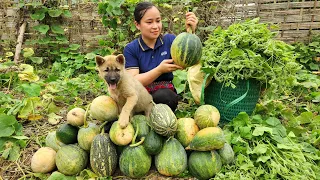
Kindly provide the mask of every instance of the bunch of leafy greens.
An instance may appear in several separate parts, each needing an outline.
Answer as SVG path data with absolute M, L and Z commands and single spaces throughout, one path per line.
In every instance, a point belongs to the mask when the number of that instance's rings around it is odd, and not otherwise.
M 298 42 L 294 44 L 295 48 L 295 50 L 298 54 L 297 59 L 300 63 L 304 65 L 306 69 L 311 70 L 320 70 L 320 62 L 315 60 L 316 57 L 320 57 L 320 34 L 318 35 L 313 37 L 310 43 L 305 44 L 301 42 Z
M 256 115 L 251 118 L 244 112 L 241 112 L 232 122 L 225 126 L 224 131 L 229 142 L 232 146 L 236 156 L 235 165 L 223 167 L 222 171 L 215 176 L 215 179 L 297 179 L 316 179 L 320 177 L 320 168 L 317 164 L 320 160 L 320 151 L 307 142 L 300 141 L 292 131 L 288 132 L 286 128 L 281 123 L 279 119 L 271 116 L 262 117 L 261 115 Z
M 283 42 L 284 41 L 274 40 L 276 33 L 268 30 L 268 24 L 259 23 L 259 18 L 250 20 L 240 23 L 233 24 L 225 30 L 220 27 L 216 28 L 208 37 L 208 38 L 204 43 L 203 52 L 201 60 L 203 66 L 202 70 L 207 73 L 213 75 L 216 81 L 225 83 L 225 86 L 235 87 L 236 82 L 240 80 L 255 79 L 267 85 L 272 92 L 284 92 L 294 86 L 296 82 L 295 73 L 302 67 L 297 63 L 295 61 L 295 56 L 294 47 Z

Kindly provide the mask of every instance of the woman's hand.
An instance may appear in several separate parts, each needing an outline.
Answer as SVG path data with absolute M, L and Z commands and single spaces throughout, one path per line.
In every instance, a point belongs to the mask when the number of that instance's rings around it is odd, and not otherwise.
M 187 12 L 186 15 L 186 24 L 185 22 L 187 33 L 188 31 L 188 29 L 191 28 L 193 34 L 194 33 L 195 33 L 196 28 L 198 23 L 198 19 L 193 12 Z
M 173 64 L 173 60 L 171 59 L 165 59 L 167 60 L 163 60 L 157 67 L 158 71 L 162 73 L 160 74 L 172 72 L 178 69 L 183 69 L 182 67 L 175 64 Z

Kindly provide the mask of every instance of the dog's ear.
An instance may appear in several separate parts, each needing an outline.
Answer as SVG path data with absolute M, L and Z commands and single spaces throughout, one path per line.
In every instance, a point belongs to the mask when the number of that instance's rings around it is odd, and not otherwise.
M 101 56 L 97 55 L 95 59 L 96 59 L 96 63 L 98 67 L 102 65 L 105 61 L 105 59 Z
M 124 58 L 123 54 L 120 54 L 116 56 L 116 58 L 117 62 L 118 62 L 123 65 L 125 65 L 125 56 Z

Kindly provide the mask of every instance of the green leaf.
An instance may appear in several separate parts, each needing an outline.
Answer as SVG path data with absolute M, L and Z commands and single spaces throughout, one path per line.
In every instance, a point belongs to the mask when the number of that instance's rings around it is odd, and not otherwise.
M 251 127 L 239 127 L 240 132 L 240 136 L 243 138 L 247 139 L 251 139 L 252 137 Z
M 234 48 L 233 48 L 229 55 L 230 58 L 235 58 L 241 56 L 239 57 L 243 57 L 245 54 L 243 50 L 242 49 Z
M 76 50 L 80 48 L 82 46 L 78 44 L 71 44 L 70 46 L 69 44 L 70 50 Z
M 50 113 L 48 116 L 48 120 L 49 124 L 55 125 L 59 123 L 60 122 L 60 118 L 61 119 L 64 117 L 59 116 L 54 113 Z
M 250 121 L 250 119 L 247 113 L 245 112 L 240 112 L 232 121 L 232 125 L 234 126 L 236 130 L 240 127 L 244 127 L 248 125 Z
M 52 32 L 58 34 L 64 34 L 64 29 L 57 25 L 52 25 L 51 28 Z
M 29 84 L 22 84 L 21 86 L 24 92 L 29 97 L 36 97 L 40 96 L 41 86 L 37 84 L 33 83 Z
M 274 117 L 269 117 L 266 121 L 267 124 L 273 127 L 277 126 L 281 124 L 280 120 Z
M 70 18 L 72 17 L 72 13 L 68 10 L 64 10 L 63 12 L 63 16 Z
M 17 121 L 15 117 L 10 115 L 0 114 L 0 137 L 8 137 L 12 135 L 15 131 L 14 124 L 18 122 Z
M 277 148 L 282 149 L 288 150 L 292 150 L 294 148 L 290 145 L 282 144 L 283 143 L 280 144 L 279 142 L 277 145 Z
M 29 116 L 34 114 L 35 110 L 35 108 L 40 107 L 42 107 L 43 106 L 41 102 L 41 99 L 38 97 L 30 97 L 32 98 L 28 98 L 24 99 L 24 105 L 20 111 L 19 110 L 19 114 L 18 117 L 23 119 L 27 119 L 28 117 Z
M 268 133 L 272 134 L 272 129 L 268 127 L 256 127 L 253 132 L 252 135 L 255 136 L 261 136 L 266 132 L 270 132 Z
M 45 11 L 37 10 L 35 13 L 30 15 L 31 19 L 36 20 L 40 20 L 40 21 L 44 19 L 45 17 Z
M 250 153 L 260 155 L 261 154 L 265 154 L 266 153 L 268 149 L 268 145 L 266 144 L 259 144 L 253 149 L 254 150 Z
M 34 29 L 41 33 L 42 34 L 46 34 L 50 28 L 48 25 L 44 25 L 40 24 L 42 25 L 33 26 L 33 30 Z
M 32 48 L 24 48 L 23 51 L 23 56 L 27 58 L 28 57 L 30 57 L 34 55 L 34 52 Z
M 300 114 L 301 115 L 297 117 L 297 119 L 300 123 L 301 124 L 307 124 L 312 122 L 313 117 L 313 113 L 311 112 L 304 112 Z
M 319 65 L 312 62 L 313 63 L 309 63 L 309 66 L 311 70 L 317 70 L 315 71 L 319 70 Z
M 10 151 L 8 160 L 12 161 L 16 161 L 20 156 L 20 147 L 18 145 L 14 144 Z
M 85 56 L 86 59 L 94 59 L 96 56 L 96 54 L 94 53 L 87 53 Z
M 48 12 L 49 16 L 54 17 L 58 17 L 62 14 L 62 10 L 58 9 L 49 9 Z
M 29 58 L 33 63 L 40 64 L 43 62 L 43 58 L 41 57 L 31 57 Z
M 259 159 L 258 157 L 257 162 L 261 162 L 265 163 L 270 159 L 272 158 L 269 156 L 259 156 Z

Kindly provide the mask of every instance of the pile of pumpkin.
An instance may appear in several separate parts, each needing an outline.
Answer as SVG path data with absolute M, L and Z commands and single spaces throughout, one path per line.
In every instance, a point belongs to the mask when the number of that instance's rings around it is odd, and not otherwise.
M 121 129 L 116 120 L 118 113 L 116 103 L 108 96 L 99 96 L 92 101 L 91 106 L 86 110 L 79 108 L 75 108 L 69 111 L 67 115 L 67 123 L 59 126 L 56 131 L 50 132 L 46 138 L 46 147 L 42 147 L 32 156 L 31 167 L 34 172 L 47 173 L 56 169 L 65 175 L 75 175 L 81 172 L 84 168 L 90 167 L 98 176 L 112 176 L 118 165 L 121 172 L 127 176 L 133 178 L 140 178 L 146 175 L 150 171 L 153 155 L 155 158 L 155 167 L 160 174 L 167 176 L 176 176 L 184 172 L 187 168 L 192 175 L 199 179 L 209 179 L 219 172 L 223 164 L 231 164 L 234 160 L 234 153 L 231 147 L 226 141 L 223 132 L 218 126 L 220 115 L 218 110 L 214 107 L 210 105 L 202 105 L 195 111 L 194 118 L 185 118 L 177 119 L 175 115 L 167 105 L 163 104 L 155 104 L 148 120 L 144 115 L 136 115 L 132 117 L 131 122 L 126 128 Z M 87 123 L 87 113 L 91 118 L 96 120 L 97 124 L 93 123 Z

